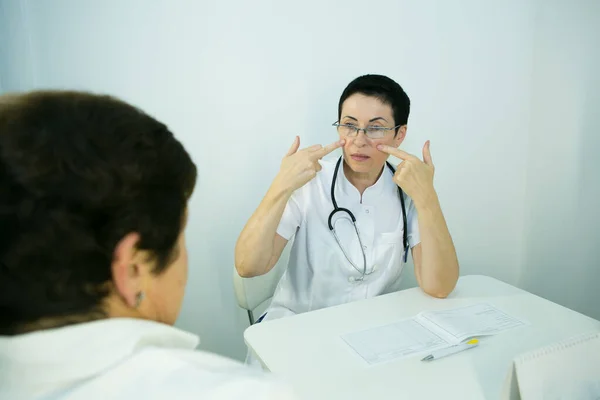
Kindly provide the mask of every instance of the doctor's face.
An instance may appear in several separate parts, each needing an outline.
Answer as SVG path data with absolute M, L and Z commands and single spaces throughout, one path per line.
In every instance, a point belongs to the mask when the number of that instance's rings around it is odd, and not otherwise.
M 399 147 L 406 135 L 406 124 L 398 129 L 397 135 L 395 130 L 386 130 L 382 138 L 369 138 L 362 129 L 355 137 L 345 136 L 340 132 L 340 138 L 346 140 L 343 150 L 345 163 L 356 173 L 362 173 L 379 174 L 389 155 L 377 150 L 377 145 L 382 144 L 395 147 Z M 365 95 L 358 92 L 344 100 L 339 124 L 355 126 L 359 128 L 391 128 L 396 125 L 393 116 L 393 111 L 390 105 L 385 104 L 375 97 Z

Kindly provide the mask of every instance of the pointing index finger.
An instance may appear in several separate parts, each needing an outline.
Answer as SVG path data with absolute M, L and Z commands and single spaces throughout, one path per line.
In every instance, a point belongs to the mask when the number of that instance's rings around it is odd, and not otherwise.
M 320 159 L 327 155 L 338 148 L 339 148 L 345 143 L 342 139 L 332 143 L 314 152 L 314 156 L 318 159 Z
M 417 157 L 400 149 L 385 145 L 381 145 L 377 146 L 378 150 L 383 152 L 394 156 L 402 160 L 412 159 L 416 159 Z

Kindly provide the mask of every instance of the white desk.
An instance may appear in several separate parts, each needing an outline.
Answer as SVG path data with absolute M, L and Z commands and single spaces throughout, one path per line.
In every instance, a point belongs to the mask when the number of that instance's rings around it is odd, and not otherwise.
M 460 279 L 456 289 L 447 300 L 431 298 L 417 288 L 254 325 L 245 330 L 245 341 L 266 368 L 292 383 L 300 395 L 308 399 L 359 399 L 364 400 L 387 399 L 496 399 L 500 396 L 512 359 L 517 355 L 577 334 L 600 329 L 600 322 L 492 278 L 481 276 L 465 276 Z M 390 323 L 413 316 L 422 311 L 452 308 L 486 301 L 531 324 L 484 339 L 478 348 L 429 363 L 421 362 L 420 356 L 369 366 L 340 338 L 342 334 Z

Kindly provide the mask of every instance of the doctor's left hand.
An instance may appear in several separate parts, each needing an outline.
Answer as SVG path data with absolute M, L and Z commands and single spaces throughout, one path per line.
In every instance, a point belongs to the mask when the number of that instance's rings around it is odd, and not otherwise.
M 423 162 L 417 157 L 402 150 L 390 146 L 382 145 L 377 146 L 378 150 L 396 157 L 404 161 L 397 165 L 394 181 L 414 201 L 416 206 L 422 205 L 435 198 L 436 194 L 433 185 L 434 172 L 435 170 L 430 151 L 430 143 L 428 140 L 423 147 Z

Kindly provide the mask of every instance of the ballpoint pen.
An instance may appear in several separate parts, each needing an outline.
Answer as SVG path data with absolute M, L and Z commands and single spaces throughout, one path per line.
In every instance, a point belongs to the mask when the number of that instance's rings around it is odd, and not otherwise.
M 431 361 L 451 355 L 466 350 L 477 347 L 479 343 L 478 339 L 472 339 L 464 343 L 445 348 L 443 348 L 433 352 L 429 355 L 423 358 L 421 361 Z

